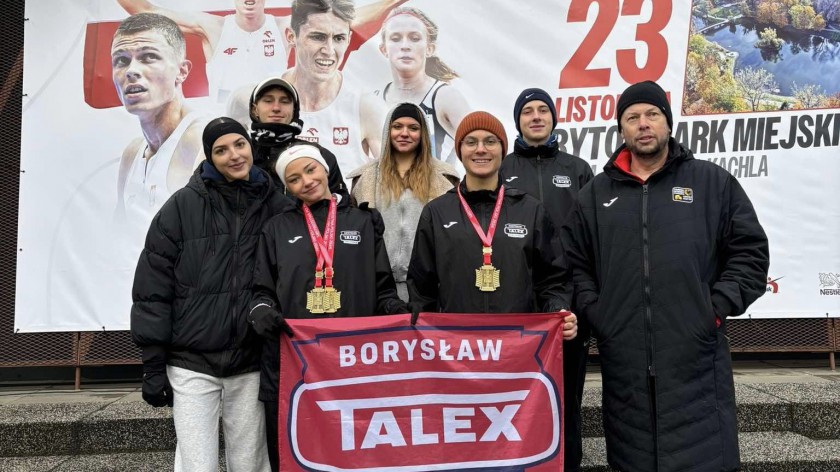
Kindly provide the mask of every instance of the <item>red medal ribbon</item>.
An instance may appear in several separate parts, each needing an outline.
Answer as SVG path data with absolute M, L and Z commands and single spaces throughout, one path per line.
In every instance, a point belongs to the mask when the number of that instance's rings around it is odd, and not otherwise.
M 321 288 L 321 278 L 317 276 L 323 269 L 326 280 L 326 287 L 332 287 L 333 269 L 333 262 L 335 243 L 337 204 L 335 197 L 332 197 L 330 203 L 324 233 L 322 237 L 311 211 L 306 204 L 302 205 L 307 227 L 311 241 L 317 257 L 316 269 L 315 288 Z
M 482 242 L 484 248 L 488 250 L 483 251 L 483 259 L 485 265 L 491 265 L 491 254 L 489 250 L 491 247 L 501 210 L 504 194 L 504 185 L 500 186 L 496 200 L 495 206 L 492 214 L 487 233 L 485 234 L 480 225 L 475 215 L 460 192 L 460 184 L 456 188 L 461 206 Z

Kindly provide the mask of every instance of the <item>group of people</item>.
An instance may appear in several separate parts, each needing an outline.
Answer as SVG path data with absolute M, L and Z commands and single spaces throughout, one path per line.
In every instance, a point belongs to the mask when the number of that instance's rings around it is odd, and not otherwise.
M 125 107 L 140 118 L 146 140 L 126 149 L 120 175 L 123 210 L 148 212 L 153 203 L 136 197 L 149 190 L 159 199 L 135 273 L 130 331 L 143 352 L 143 398 L 153 406 L 172 406 L 177 436 L 175 471 L 217 470 L 219 416 L 223 419 L 228 470 L 278 470 L 278 381 L 280 336 L 294 336 L 285 319 L 412 313 L 414 322 L 421 312 L 478 313 L 560 312 L 563 323 L 565 470 L 579 470 L 582 458 L 580 409 L 590 334 L 597 339 L 602 368 L 604 426 L 609 464 L 622 471 L 735 470 L 739 464 L 734 394 L 725 319 L 741 313 L 764 292 L 769 259 L 767 239 L 747 196 L 736 179 L 720 167 L 698 159 L 672 138 L 673 120 L 665 92 L 652 81 L 631 85 L 619 98 L 616 117 L 624 142 L 597 177 L 584 160 L 558 150 L 554 101 L 543 89 L 524 89 L 512 107 L 518 134 L 511 147 L 502 122 L 487 112 L 466 113 L 463 98 L 445 82 L 455 74 L 434 56 L 435 26 L 420 13 L 402 7 L 391 10 L 383 30 L 381 51 L 400 65 L 379 97 L 390 106 L 381 133 L 365 133 L 367 149 L 379 158 L 362 165 L 341 150 L 307 136 L 317 87 L 338 101 L 342 80 L 331 81 L 345 52 L 324 58 L 312 41 L 337 45 L 348 41 L 353 2 L 339 0 L 325 12 L 305 6 L 322 0 L 296 0 L 285 39 L 296 46 L 296 67 L 247 89 L 247 117 L 218 117 L 201 129 L 191 122 L 179 88 L 191 66 L 185 58 L 181 23 L 153 13 L 139 13 L 125 20 L 115 36 L 112 52 L 115 82 Z M 149 172 L 177 177 L 196 168 L 180 191 L 150 188 Z M 212 53 L 227 21 L 201 17 Z M 175 85 L 173 97 L 155 97 L 154 80 Z M 183 145 L 188 134 L 201 134 L 200 149 Z M 120 4 L 152 8 L 151 3 L 126 0 Z M 360 108 L 360 121 L 378 112 Z M 175 159 L 157 159 L 166 149 Z M 426 36 L 411 33 L 423 24 Z M 170 134 L 155 132 L 161 124 Z
M 348 193 L 337 160 L 327 149 L 298 138 L 301 127 L 297 89 L 282 78 L 269 78 L 252 90 L 250 131 L 233 118 L 219 117 L 205 127 L 202 138 L 205 158 L 184 189 L 177 191 L 153 219 L 136 271 L 131 318 L 132 336 L 143 351 L 143 398 L 154 406 L 172 405 L 177 435 L 176 470 L 216 470 L 218 419 L 222 411 L 229 470 L 278 470 L 279 336 L 294 336 L 285 319 L 412 313 L 414 322 L 420 312 L 481 313 L 563 312 L 565 470 L 578 470 L 582 459 L 580 407 L 590 331 L 598 341 L 604 384 L 604 423 L 610 464 L 621 470 L 735 470 L 739 465 L 733 382 L 725 326 L 725 317 L 738 315 L 763 292 L 769 258 L 767 240 L 749 200 L 735 178 L 718 167 L 699 160 L 671 138 L 672 118 L 665 92 L 652 81 L 629 86 L 618 102 L 618 122 L 625 141 L 597 177 L 583 160 L 560 151 L 554 133 L 556 110 L 547 92 L 526 88 L 513 106 L 518 132 L 511 155 L 504 126 L 488 112 L 472 112 L 462 119 L 456 131 L 456 154 L 467 172 L 461 181 L 452 167 L 433 157 L 431 135 L 421 107 L 405 102 L 391 109 L 382 137 L 381 158 L 346 175 L 354 184 Z

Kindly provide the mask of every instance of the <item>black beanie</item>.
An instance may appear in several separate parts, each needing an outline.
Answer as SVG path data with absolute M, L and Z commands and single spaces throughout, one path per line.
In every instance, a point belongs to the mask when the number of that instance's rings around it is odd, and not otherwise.
M 670 104 L 664 90 L 656 83 L 652 81 L 644 81 L 629 86 L 621 95 L 618 101 L 617 108 L 617 119 L 619 130 L 621 127 L 621 118 L 626 109 L 632 105 L 640 103 L 650 104 L 659 108 L 665 115 L 669 129 L 673 131 L 673 119 Z
M 551 98 L 546 91 L 538 88 L 528 88 L 521 92 L 514 105 L 514 121 L 518 132 L 521 136 L 520 121 L 520 117 L 522 110 L 527 103 L 534 100 L 538 100 L 543 102 L 547 105 L 551 112 L 552 118 L 552 130 L 557 127 L 555 106 Z
M 423 118 L 420 115 L 420 110 L 417 105 L 409 103 L 401 103 L 394 108 L 391 114 L 390 121 L 392 123 L 398 119 L 404 117 L 409 117 L 415 119 L 419 124 Z
M 247 130 L 237 121 L 232 118 L 226 117 L 219 117 L 209 122 L 203 132 L 202 138 L 205 158 L 213 165 L 211 157 L 213 146 L 218 138 L 227 134 L 233 133 L 242 135 L 250 143 Z

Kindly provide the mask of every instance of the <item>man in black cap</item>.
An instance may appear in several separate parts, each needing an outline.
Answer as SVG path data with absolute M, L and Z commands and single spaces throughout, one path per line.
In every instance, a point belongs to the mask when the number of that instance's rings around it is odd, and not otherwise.
M 264 410 L 257 397 L 260 380 L 259 365 L 261 341 L 247 321 L 247 310 L 259 236 L 267 219 L 291 206 L 291 202 L 272 185 L 266 172 L 253 166 L 251 147 L 245 128 L 234 119 L 223 117 L 211 121 L 204 130 L 202 138 L 206 160 L 200 164 L 186 186 L 173 194 L 153 219 L 135 273 L 131 314 L 131 334 L 135 343 L 142 348 L 143 372 L 142 397 L 153 407 L 171 406 L 177 439 L 174 471 L 216 471 L 219 463 L 219 416 L 224 424 L 227 470 L 270 471 L 265 439 Z
M 740 467 L 734 389 L 729 348 L 725 332 L 725 318 L 742 314 L 765 290 L 769 260 L 768 241 L 749 198 L 732 174 L 709 162 L 694 159 L 692 152 L 672 139 L 673 118 L 666 94 L 655 82 L 643 82 L 630 86 L 620 97 L 617 108 L 618 123 L 624 142 L 599 174 L 581 190 L 577 202 L 560 235 L 575 280 L 576 312 L 587 320 L 598 342 L 603 382 L 603 419 L 609 465 L 623 471 L 673 471 L 682 470 L 731 471 Z
M 500 172 L 505 186 L 517 188 L 540 200 L 547 210 L 552 224 L 559 229 L 577 198 L 578 191 L 594 177 L 591 168 L 583 159 L 560 151 L 556 134 L 552 133 L 556 125 L 556 112 L 554 104 L 547 92 L 538 88 L 529 88 L 522 91 L 514 104 L 514 118 L 519 135 L 514 143 L 514 151 L 503 160 Z M 563 350 L 564 376 L 564 417 L 565 447 L 564 471 L 579 471 L 582 457 L 581 422 L 581 407 L 590 332 L 584 322 L 579 322 L 578 335 L 575 339 L 564 342 Z

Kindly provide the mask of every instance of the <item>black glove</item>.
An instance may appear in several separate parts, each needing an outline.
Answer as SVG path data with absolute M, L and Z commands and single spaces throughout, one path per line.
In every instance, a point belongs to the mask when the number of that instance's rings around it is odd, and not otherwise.
M 415 326 L 418 320 L 420 312 L 422 309 L 421 305 L 417 303 L 409 303 L 409 307 L 411 311 L 411 326 Z
M 167 376 L 166 369 L 167 351 L 163 345 L 149 345 L 142 347 L 143 376 L 142 389 L 142 397 L 150 406 L 157 407 L 172 406 L 173 402 L 173 392 Z
M 260 303 L 252 309 L 248 316 L 248 320 L 255 332 L 260 336 L 271 339 L 276 339 L 281 331 L 291 338 L 293 335 L 293 331 L 279 311 L 265 303 Z
M 173 392 L 166 373 L 165 364 L 158 366 L 150 366 L 144 365 L 144 370 L 142 386 L 142 398 L 151 406 L 156 407 L 173 406 Z

